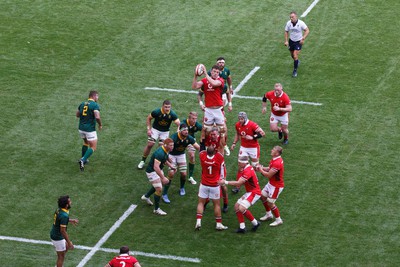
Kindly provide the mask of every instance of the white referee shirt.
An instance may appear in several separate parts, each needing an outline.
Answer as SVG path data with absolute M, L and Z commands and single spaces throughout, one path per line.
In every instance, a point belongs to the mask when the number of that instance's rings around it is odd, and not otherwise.
M 294 27 L 290 19 L 285 26 L 285 31 L 288 32 L 289 32 L 289 38 L 293 41 L 299 41 L 302 39 L 304 30 L 307 29 L 307 25 L 301 20 L 299 18 L 295 26 Z

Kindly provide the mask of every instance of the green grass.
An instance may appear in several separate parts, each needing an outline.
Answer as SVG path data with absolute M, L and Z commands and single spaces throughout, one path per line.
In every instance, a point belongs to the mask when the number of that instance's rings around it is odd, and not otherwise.
M 395 20 L 400 3 L 394 0 L 381 2 L 372 0 L 320 1 L 305 19 L 311 33 L 300 55 L 301 61 L 298 79 L 290 78 L 292 62 L 283 42 L 283 29 L 290 10 L 305 11 L 311 1 L 167 1 L 147 1 L 2 1 L 0 13 L 1 40 L 0 67 L 0 103 L 2 110 L 0 121 L 0 235 L 47 241 L 57 197 L 69 193 L 73 202 L 71 216 L 80 218 L 80 226 L 68 228 L 71 238 L 76 245 L 94 246 L 131 204 L 139 205 L 102 247 L 116 249 L 126 244 L 134 251 L 202 259 L 200 264 L 137 256 L 144 266 L 399 266 L 398 249 L 400 245 L 398 215 L 400 211 L 398 151 L 400 147 L 398 98 L 399 57 L 393 42 L 397 27 Z M 186 197 L 178 197 L 178 178 L 170 188 L 171 206 L 162 205 L 169 215 L 162 218 L 154 216 L 151 209 L 141 203 L 140 196 L 150 188 L 144 173 L 136 169 L 145 143 L 145 117 L 165 99 L 171 99 L 173 107 L 180 117 L 186 117 L 190 110 L 199 111 L 194 95 L 143 90 L 146 86 L 190 90 L 194 66 L 200 62 L 210 67 L 220 55 L 225 56 L 236 86 L 256 65 L 261 67 L 240 91 L 240 95 L 259 96 L 272 89 L 275 82 L 282 82 L 291 99 L 323 103 L 321 107 L 294 104 L 290 119 L 290 143 L 284 151 L 286 187 L 277 203 L 285 223 L 274 230 L 263 224 L 258 232 L 239 236 L 233 233 L 238 224 L 231 206 L 239 196 L 230 194 L 230 211 L 222 218 L 230 230 L 216 233 L 211 209 L 206 211 L 201 232 L 194 232 L 197 188 L 188 184 Z M 84 173 L 80 173 L 76 161 L 80 155 L 81 141 L 78 136 L 75 109 L 93 87 L 99 90 L 104 128 L 99 134 L 99 145 Z M 56 257 L 52 246 L 0 240 L 0 266 L 53 266 Z M 227 114 L 231 142 L 237 112 L 244 111 L 265 130 L 269 129 L 268 118 L 261 114 L 261 101 L 234 98 L 234 111 Z M 261 139 L 263 165 L 268 162 L 270 149 L 279 143 L 274 133 Z M 77 266 L 89 251 L 77 250 L 68 252 L 65 266 Z M 114 254 L 99 251 L 85 266 L 103 266 Z M 228 177 L 233 180 L 237 171 L 235 152 L 227 159 Z M 263 214 L 262 205 L 258 203 L 250 209 L 257 218 Z M 196 165 L 196 179 L 201 169 Z M 260 177 L 262 186 L 267 182 Z

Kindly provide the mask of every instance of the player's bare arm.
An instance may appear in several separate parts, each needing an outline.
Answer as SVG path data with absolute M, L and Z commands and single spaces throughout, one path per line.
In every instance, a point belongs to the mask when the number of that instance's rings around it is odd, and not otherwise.
M 181 123 L 179 118 L 175 120 L 174 123 L 175 124 L 177 125 L 177 131 L 179 131 L 179 128 Z
M 256 134 L 259 133 L 263 138 L 265 135 L 265 133 L 261 127 L 259 127 L 255 130 Z
M 69 222 L 75 226 L 79 223 L 79 220 L 77 219 L 69 219 Z
M 228 76 L 227 81 L 229 87 L 229 91 L 232 96 L 234 93 L 232 84 L 232 80 L 231 76 Z
M 267 110 L 267 102 L 266 101 L 262 101 L 262 114 L 265 114 Z
M 103 125 L 102 126 L 102 122 L 100 116 L 100 111 L 98 110 L 94 110 L 94 114 L 96 121 L 98 124 L 99 130 L 101 130 Z
M 235 132 L 235 134 L 233 142 L 231 146 L 231 150 L 234 150 L 235 147 L 237 142 L 239 141 L 239 136 L 237 132 Z
M 67 229 L 66 225 L 60 225 L 60 231 L 62 235 L 67 243 L 67 245 L 68 249 L 72 250 L 74 249 L 74 245 L 73 244 L 69 238 L 69 237 L 66 230 Z
M 147 130 L 147 134 L 150 138 L 151 134 L 151 120 L 154 118 L 150 115 L 152 114 L 149 114 L 146 119 Z
M 160 178 L 162 183 L 165 184 L 169 183 L 169 180 L 165 177 L 163 172 L 160 167 L 161 162 L 156 159 L 154 161 L 154 165 L 153 167 L 155 171 Z M 165 163 L 168 165 L 168 162 Z
M 291 105 L 287 105 L 287 106 L 283 108 L 283 107 L 275 106 L 272 108 L 276 111 L 289 112 L 293 111 L 292 110 L 292 106 Z
M 229 90 L 228 89 L 226 93 L 228 104 L 228 111 L 232 111 L 232 96 Z
M 273 168 L 265 167 L 261 166 L 257 168 L 258 172 L 259 170 L 261 174 L 265 177 L 270 178 L 274 176 L 278 171 L 277 169 Z
M 202 100 L 203 100 L 203 97 L 204 93 L 200 91 L 199 91 L 197 95 L 198 102 L 202 111 L 205 111 L 205 106 Z
M 200 151 L 200 146 L 197 142 L 193 144 L 193 147 L 198 151 Z
M 192 89 L 196 89 L 195 90 L 202 88 L 203 84 L 204 83 L 200 80 L 201 81 L 197 81 L 197 77 L 198 77 L 196 73 L 195 73 L 193 78 L 192 85 Z
M 303 44 L 309 33 L 310 32 L 308 26 L 304 31 L 302 39 L 300 41 L 301 44 Z
M 214 79 L 210 76 L 209 76 L 207 72 L 205 72 L 206 78 L 209 83 L 209 85 L 210 83 L 212 87 L 219 87 L 223 84 L 222 83 L 219 79 Z
M 288 41 L 289 35 L 287 31 L 285 31 L 284 34 L 284 41 L 285 39 L 284 44 L 286 46 L 288 46 Z

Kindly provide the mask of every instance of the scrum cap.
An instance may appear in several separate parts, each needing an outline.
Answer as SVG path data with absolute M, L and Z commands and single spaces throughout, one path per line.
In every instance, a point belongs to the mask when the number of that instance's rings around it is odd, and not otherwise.
M 244 119 L 245 123 L 248 119 L 247 114 L 244 112 L 239 112 L 238 117 L 240 119 Z

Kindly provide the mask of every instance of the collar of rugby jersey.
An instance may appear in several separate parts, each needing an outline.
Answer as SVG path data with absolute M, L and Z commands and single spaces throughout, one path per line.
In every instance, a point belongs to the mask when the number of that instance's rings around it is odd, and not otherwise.
M 161 109 L 162 114 L 169 114 L 171 112 L 169 111 L 170 112 L 165 112 L 162 106 Z
M 165 147 L 164 146 L 163 144 L 162 148 L 167 155 L 168 153 Z
M 69 210 L 67 209 L 62 208 L 61 210 L 67 213 L 68 214 L 69 214 Z

